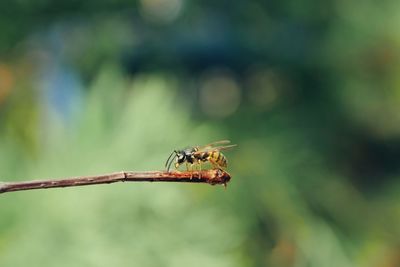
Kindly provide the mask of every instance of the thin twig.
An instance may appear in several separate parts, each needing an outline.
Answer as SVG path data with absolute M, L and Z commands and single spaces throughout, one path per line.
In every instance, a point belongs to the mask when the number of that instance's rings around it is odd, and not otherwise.
M 231 177 L 230 177 L 229 173 L 219 169 L 212 169 L 212 170 L 188 172 L 180 172 L 176 171 L 172 172 L 161 171 L 141 172 L 120 172 L 108 174 L 91 176 L 84 176 L 74 177 L 56 180 L 48 179 L 50 180 L 38 180 L 18 182 L 12 182 L 0 183 L 0 194 L 8 192 L 27 190 L 77 186 L 101 184 L 106 184 L 118 182 L 138 182 L 142 181 L 157 182 L 180 182 L 203 183 L 207 183 L 212 185 L 219 184 L 226 185 L 229 181 Z

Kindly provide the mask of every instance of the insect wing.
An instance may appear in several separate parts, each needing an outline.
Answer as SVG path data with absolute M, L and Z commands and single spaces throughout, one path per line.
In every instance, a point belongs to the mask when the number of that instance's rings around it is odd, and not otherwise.
M 209 144 L 203 146 L 199 146 L 197 147 L 198 149 L 203 151 L 209 149 L 210 149 L 216 146 L 217 145 L 229 144 L 230 142 L 230 140 L 221 140 L 219 141 L 213 142 Z
M 235 144 L 231 145 L 225 146 L 209 147 L 205 149 L 199 149 L 198 151 L 194 152 L 194 155 L 199 155 L 206 152 L 218 151 L 227 150 L 237 146 L 238 145 Z
M 227 150 L 237 146 L 237 144 L 233 144 L 231 145 L 223 146 L 215 147 L 214 149 L 222 151 L 220 150 Z

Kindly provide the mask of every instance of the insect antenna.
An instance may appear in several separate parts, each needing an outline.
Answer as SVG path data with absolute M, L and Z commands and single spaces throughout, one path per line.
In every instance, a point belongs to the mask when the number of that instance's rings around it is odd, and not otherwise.
M 165 164 L 165 166 L 167 170 L 168 172 L 173 161 L 176 157 L 177 156 L 177 152 L 175 149 L 170 155 L 167 160 Z

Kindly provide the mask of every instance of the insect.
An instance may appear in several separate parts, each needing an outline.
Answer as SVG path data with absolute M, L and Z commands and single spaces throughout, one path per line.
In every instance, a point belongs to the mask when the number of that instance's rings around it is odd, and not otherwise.
M 230 145 L 225 145 L 231 142 L 228 140 L 221 140 L 202 146 L 189 147 L 179 150 L 174 150 L 170 155 L 167 160 L 165 166 L 168 172 L 175 158 L 174 168 L 178 169 L 181 164 L 185 163 L 188 171 L 190 165 L 191 169 L 193 165 L 198 164 L 201 171 L 201 164 L 209 161 L 214 168 L 227 168 L 227 160 L 225 156 L 221 152 L 221 150 L 225 150 L 236 146 L 236 144 Z

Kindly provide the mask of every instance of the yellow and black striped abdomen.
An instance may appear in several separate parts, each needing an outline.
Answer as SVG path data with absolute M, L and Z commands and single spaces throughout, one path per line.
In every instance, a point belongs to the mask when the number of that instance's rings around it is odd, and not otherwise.
M 213 164 L 215 164 L 219 166 L 220 167 L 227 167 L 227 162 L 226 158 L 220 151 L 216 150 L 209 153 L 208 160 Z

